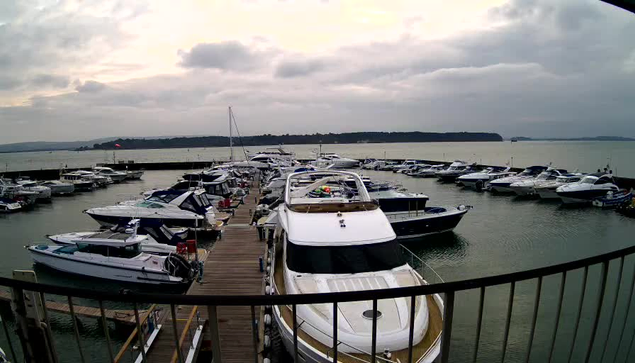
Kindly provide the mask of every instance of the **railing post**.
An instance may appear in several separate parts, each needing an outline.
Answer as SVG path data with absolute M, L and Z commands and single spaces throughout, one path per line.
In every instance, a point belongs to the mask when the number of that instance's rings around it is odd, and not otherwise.
M 473 360 L 472 358 L 473 363 L 476 363 L 478 352 L 480 340 L 480 336 L 482 327 L 482 322 L 484 302 L 485 288 L 483 285 L 480 289 L 480 293 L 479 302 L 477 322 L 475 342 L 474 350 L 473 355 Z
M 221 350 L 220 337 L 218 325 L 218 321 L 217 306 L 211 304 L 208 308 L 208 322 L 210 330 L 211 335 L 213 355 L 213 359 L 214 363 L 222 363 L 222 357 Z
M 373 313 L 372 325 L 371 350 L 371 359 L 370 363 L 375 363 L 376 361 L 376 350 L 377 328 L 377 309 L 378 303 L 377 299 L 373 299 L 372 303 Z
M 531 329 L 528 344 L 527 354 L 525 362 L 529 363 L 534 338 L 537 319 L 539 308 L 541 292 L 543 278 L 541 275 L 538 279 L 536 290 L 536 295 L 534 304 L 534 308 L 532 318 Z
M 25 362 L 31 362 L 36 361 L 31 343 L 35 341 L 30 339 L 29 332 L 29 324 L 28 324 L 26 308 L 24 298 L 24 291 L 20 288 L 12 288 L 12 293 L 13 297 L 12 302 L 12 307 L 16 317 L 17 323 L 17 332 L 20 340 Z
M 632 278 L 627 300 L 626 309 L 623 321 L 622 327 L 620 330 L 620 337 L 618 341 L 617 349 L 616 353 L 614 357 L 614 363 L 617 358 L 624 336 L 624 331 L 626 327 L 628 320 L 634 290 L 635 286 L 635 266 L 634 264 Z M 632 346 L 632 340 L 631 343 Z
M 73 322 L 73 326 L 76 340 L 77 341 L 78 349 L 80 355 L 81 363 L 85 362 L 85 358 L 83 353 L 79 331 L 79 327 L 78 325 L 77 318 L 74 311 L 74 305 L 72 301 L 72 297 L 71 296 L 67 296 L 67 297 L 71 318 Z
M 560 317 L 562 309 L 562 305 L 564 294 L 565 289 L 567 272 L 566 271 L 562 273 L 560 288 L 556 313 L 556 317 L 550 345 L 548 361 L 546 362 L 551 363 L 552 359 L 559 326 Z
M 175 343 L 175 347 L 177 354 L 178 362 L 180 363 L 184 363 L 182 350 L 180 343 L 178 333 L 178 328 L 176 314 L 176 309 L 174 304 L 171 304 L 170 307 L 172 318 L 173 331 L 173 335 Z
M 413 352 L 414 330 L 415 321 L 416 307 L 416 295 L 412 295 L 410 303 L 409 328 L 409 334 L 408 355 L 408 359 L 407 363 L 412 363 L 413 359 Z M 421 298 L 425 298 L 425 296 Z
M 333 302 L 333 363 L 337 363 L 338 362 L 337 358 L 338 354 L 338 306 L 337 302 Z
M 588 265 L 584 269 L 583 279 L 581 288 L 582 288 L 578 306 L 577 316 L 576 317 L 576 322 L 573 331 L 572 343 L 570 348 L 569 355 L 567 361 L 570 363 L 572 358 L 575 346 L 579 325 L 582 313 L 583 306 L 586 290 L 586 286 L 588 278 Z
M 513 308 L 514 295 L 515 291 L 515 281 L 512 281 L 510 285 L 510 290 L 508 302 L 508 307 L 505 326 L 502 350 L 501 363 L 504 363 L 506 355 L 506 352 L 509 335 L 510 326 Z
M 103 301 L 99 299 L 99 306 L 101 315 L 101 319 L 102 323 L 107 346 L 110 359 L 110 362 L 114 362 L 114 356 L 108 329 L 108 324 L 106 319 L 105 310 L 103 306 Z
M 600 358 L 600 362 L 602 362 L 606 352 L 611 331 L 613 324 L 613 322 L 615 315 L 616 308 L 618 303 L 620 288 L 622 280 L 623 269 L 624 265 L 624 256 L 622 256 L 620 260 L 620 264 L 617 281 L 616 290 L 614 297 L 613 306 L 610 314 L 609 323 L 606 336 L 602 345 L 603 347 L 602 353 Z
M 600 280 L 600 286 L 598 290 L 597 304 L 596 315 L 592 327 L 590 340 L 585 359 L 585 363 L 589 362 L 595 341 L 595 336 L 596 336 L 603 303 L 607 277 L 609 263 L 610 262 L 606 261 L 602 263 L 602 268 Z
M 293 352 L 294 358 L 294 362 L 298 362 L 298 334 L 297 313 L 297 306 L 298 305 L 294 304 L 292 306 L 293 334 L 294 354 Z
M 449 362 L 450 347 L 453 316 L 454 305 L 455 291 L 450 291 L 445 293 L 445 298 L 443 318 L 443 327 L 441 345 L 441 362 L 445 363 Z

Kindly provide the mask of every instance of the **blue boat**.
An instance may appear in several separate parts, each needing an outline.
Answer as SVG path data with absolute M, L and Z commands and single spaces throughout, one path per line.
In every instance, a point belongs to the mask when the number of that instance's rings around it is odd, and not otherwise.
M 633 199 L 633 195 L 631 191 L 621 190 L 615 193 L 610 191 L 603 197 L 596 198 L 592 202 L 593 206 L 604 208 L 616 208 L 620 206 L 632 203 Z

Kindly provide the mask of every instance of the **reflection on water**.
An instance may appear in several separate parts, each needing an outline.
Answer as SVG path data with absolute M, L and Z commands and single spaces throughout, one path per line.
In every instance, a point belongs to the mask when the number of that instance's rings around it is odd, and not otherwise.
M 402 244 L 425 261 L 438 261 L 442 259 L 457 260 L 465 257 L 468 241 L 460 235 L 454 232 L 449 232 L 444 234 L 421 237 L 423 238 L 411 239 L 402 241 Z

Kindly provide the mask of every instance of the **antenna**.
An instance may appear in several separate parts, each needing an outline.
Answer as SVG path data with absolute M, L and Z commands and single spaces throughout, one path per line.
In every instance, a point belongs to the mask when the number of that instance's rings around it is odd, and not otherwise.
M 230 162 L 234 162 L 233 145 L 233 138 L 232 119 L 232 109 L 230 105 L 228 108 L 229 129 L 229 133 L 230 151 Z

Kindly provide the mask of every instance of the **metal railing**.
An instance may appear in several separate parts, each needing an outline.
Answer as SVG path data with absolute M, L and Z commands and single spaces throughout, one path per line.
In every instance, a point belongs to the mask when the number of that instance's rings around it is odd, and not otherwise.
M 12 311 L 0 309 L 6 344 L 5 351 L 13 361 L 34 361 L 34 356 L 46 351 L 46 361 L 55 362 L 60 361 L 60 347 L 56 344 L 46 304 L 36 304 L 41 310 L 37 318 L 40 324 L 34 328 L 49 339 L 33 339 L 31 322 L 33 299 L 44 301 L 48 295 L 57 295 L 67 299 L 73 323 L 73 333 L 82 362 L 87 360 L 83 338 L 77 325 L 73 302 L 79 298 L 96 301 L 101 310 L 105 360 L 112 362 L 116 361 L 103 303 L 112 302 L 134 304 L 136 326 L 139 332 L 143 323 L 138 307 L 143 304 L 162 304 L 166 313 L 164 322 L 172 320 L 171 331 L 163 331 L 164 336 L 170 336 L 171 348 L 176 353 L 173 361 L 186 362 L 189 355 L 184 330 L 179 328 L 176 307 L 181 305 L 196 306 L 206 316 L 196 323 L 197 328 L 205 325 L 209 332 L 215 363 L 222 362 L 222 346 L 218 332 L 218 306 L 243 306 L 252 308 L 252 317 L 256 307 L 277 306 L 291 306 L 293 321 L 292 355 L 298 355 L 298 326 L 297 306 L 311 304 L 329 304 L 335 313 L 344 302 L 371 301 L 373 309 L 370 362 L 378 361 L 377 346 L 377 305 L 382 299 L 411 298 L 411 315 L 418 296 L 440 294 L 444 296 L 443 326 L 439 362 L 450 362 L 452 355 L 451 343 L 453 332 L 456 302 L 462 302 L 460 293 L 471 291 L 478 292 L 476 322 L 469 335 L 464 328 L 456 339 L 471 340 L 472 349 L 467 360 L 463 351 L 459 361 L 476 361 L 484 352 L 481 342 L 483 332 L 485 303 L 488 292 L 501 286 L 509 286 L 508 298 L 496 299 L 495 303 L 504 307 L 505 316 L 502 339 L 499 350 L 487 352 L 488 356 L 498 355 L 500 361 L 538 361 L 535 356 L 536 326 L 546 293 L 543 282 L 554 277 L 558 280 L 558 291 L 551 307 L 555 307 L 555 314 L 540 324 L 549 326 L 540 337 L 540 348 L 546 351 L 545 361 L 623 362 L 629 360 L 635 334 L 635 325 L 629 323 L 635 277 L 635 258 L 627 258 L 635 253 L 635 246 L 623 249 L 566 263 L 523 271 L 465 280 L 402 288 L 318 294 L 288 295 L 224 296 L 153 294 L 124 292 L 117 294 L 94 290 L 65 287 L 0 278 L 0 285 L 11 289 L 13 294 Z M 520 318 L 514 317 L 520 283 L 531 280 L 536 281 L 535 290 L 524 297 L 531 302 L 529 313 Z M 519 344 L 526 345 L 523 353 L 509 354 L 510 330 L 515 323 L 526 334 Z M 563 309 L 566 286 L 578 286 L 573 309 Z M 574 317 L 566 321 L 575 323 L 563 339 L 562 315 L 575 312 Z M 409 357 L 412 358 L 414 319 L 409 319 Z M 338 314 L 333 314 L 332 342 L 338 342 Z M 328 358 L 338 362 L 338 344 L 331 344 Z M 258 323 L 250 327 L 253 331 L 253 347 L 260 346 L 257 330 Z M 145 349 L 139 349 L 137 361 L 149 361 Z M 6 325 L 8 320 L 15 321 L 15 336 Z M 138 334 L 137 345 L 143 347 L 146 336 Z M 578 269 L 583 274 L 579 283 L 572 278 Z M 582 323 L 588 324 L 588 329 L 580 334 Z M 244 342 L 246 351 L 251 351 L 250 342 Z M 50 342 L 49 346 L 39 346 L 40 342 Z M 465 326 L 463 319 L 456 322 Z M 188 322 L 195 321 L 192 315 Z M 555 359 L 557 350 L 560 358 Z M 255 354 L 263 353 L 256 349 Z

